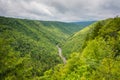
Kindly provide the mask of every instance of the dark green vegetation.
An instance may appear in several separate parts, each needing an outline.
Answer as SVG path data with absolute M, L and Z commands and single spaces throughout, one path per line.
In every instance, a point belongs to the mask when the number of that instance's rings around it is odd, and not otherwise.
M 20 19 L 10 18 L 0 17 L 0 80 L 24 80 L 29 79 L 27 80 L 34 79 L 36 80 L 36 78 L 41 76 L 42 74 L 43 76 L 43 72 L 49 69 L 54 67 L 57 64 L 61 63 L 62 61 L 58 55 L 58 50 L 57 52 L 56 44 L 61 43 L 72 34 L 77 31 L 78 31 L 84 27 L 82 27 L 76 24 L 70 23 L 57 22 L 45 21 L 30 20 Z
M 112 18 L 105 20 L 97 22 L 82 30 L 76 33 L 76 34 L 69 38 L 67 42 L 63 45 L 64 54 L 68 54 L 70 55 L 65 55 L 68 57 L 67 64 L 60 64 L 54 67 L 54 69 L 51 69 L 45 72 L 43 77 L 39 78 L 41 80 L 120 80 L 120 18 L 118 17 L 114 18 Z

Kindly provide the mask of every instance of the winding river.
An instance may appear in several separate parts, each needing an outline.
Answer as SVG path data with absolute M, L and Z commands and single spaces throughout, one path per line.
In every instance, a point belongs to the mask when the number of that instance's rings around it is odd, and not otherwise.
M 58 54 L 62 60 L 65 65 L 66 63 L 66 59 L 62 54 L 62 50 L 58 45 L 56 46 L 58 49 Z

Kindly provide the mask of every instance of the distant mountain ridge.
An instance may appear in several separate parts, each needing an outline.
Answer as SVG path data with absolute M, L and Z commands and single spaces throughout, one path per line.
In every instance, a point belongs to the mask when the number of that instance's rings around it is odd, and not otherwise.
M 79 26 L 85 26 L 83 27 L 87 26 L 92 25 L 90 24 L 94 23 L 98 21 L 82 21 L 78 22 L 71 22 L 73 23 L 81 25 Z

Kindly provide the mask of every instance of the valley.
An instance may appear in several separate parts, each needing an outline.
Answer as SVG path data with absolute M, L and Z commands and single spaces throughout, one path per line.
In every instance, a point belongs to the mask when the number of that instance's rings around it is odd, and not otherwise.
M 119 17 L 111 18 L 94 22 L 82 22 L 71 23 L 55 21 L 45 21 L 33 20 L 23 19 L 4 17 L 0 17 L 0 80 L 119 80 L 120 78 L 120 63 L 120 19 Z
M 59 51 L 58 50 L 56 46 L 56 44 L 62 44 L 69 36 L 83 28 L 83 27 L 77 24 L 72 23 L 68 23 L 51 21 L 42 21 L 34 20 L 20 19 L 14 18 L 0 17 L 0 58 L 1 59 L 0 62 L 1 66 L 0 67 L 0 79 L 5 79 L 9 78 L 13 79 L 18 78 L 22 80 L 25 79 L 32 79 L 43 75 L 45 71 L 50 69 L 51 68 L 52 68 L 58 64 L 63 63 L 62 59 L 58 56 L 58 52 L 59 52 L 59 54 L 59 56 L 61 51 L 59 47 Z

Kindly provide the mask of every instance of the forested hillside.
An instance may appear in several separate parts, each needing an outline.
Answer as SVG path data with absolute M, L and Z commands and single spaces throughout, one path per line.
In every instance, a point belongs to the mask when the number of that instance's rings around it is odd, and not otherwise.
M 26 80 L 35 79 L 40 76 L 43 75 L 43 72 L 51 68 L 52 68 L 59 63 L 61 63 L 62 62 L 58 55 L 58 51 L 57 50 L 56 45 L 61 43 L 65 40 L 72 34 L 78 31 L 84 27 L 71 23 L 58 22 L 52 21 L 44 21 L 32 20 L 20 19 L 12 18 L 0 17 L 0 80 Z
M 92 24 L 86 27 L 80 31 L 79 31 L 70 37 L 69 37 L 65 43 L 66 44 L 63 44 L 62 48 L 63 46 L 63 53 L 66 53 L 64 55 L 67 57 L 69 57 L 70 54 L 74 52 L 81 52 L 85 46 L 88 39 L 93 37 L 92 36 L 92 35 L 96 35 L 95 31 L 93 34 L 94 29 L 95 30 L 98 30 L 99 27 L 103 25 L 104 25 L 104 23 L 108 20 L 102 20 L 104 21 L 99 21 Z M 94 28 L 97 27 L 96 29 Z
M 105 20 L 99 21 L 76 33 L 76 34 L 69 38 L 67 42 L 63 45 L 64 54 L 70 54 L 65 56 L 69 57 L 68 58 L 66 65 L 62 64 L 57 65 L 54 69 L 51 69 L 45 72 L 43 77 L 38 78 L 41 80 L 120 80 L 120 18 L 118 17 L 114 17 L 116 18 L 112 18 Z

